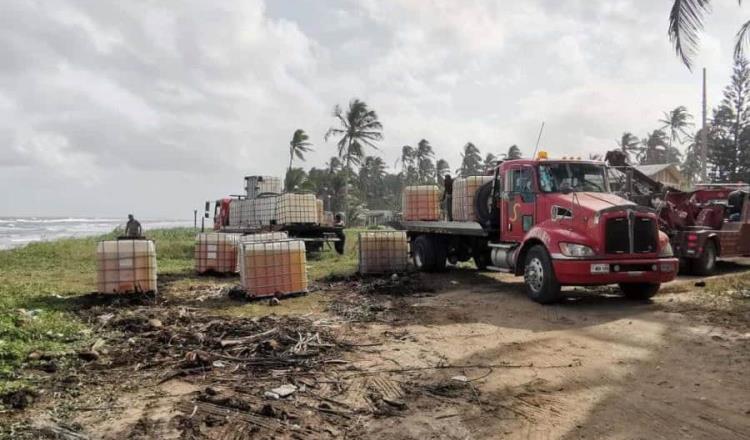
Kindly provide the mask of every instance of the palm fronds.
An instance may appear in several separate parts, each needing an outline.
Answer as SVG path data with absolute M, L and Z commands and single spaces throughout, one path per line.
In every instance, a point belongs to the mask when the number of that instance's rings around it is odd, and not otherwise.
M 710 10 L 710 0 L 674 0 L 672 8 L 670 12 L 668 34 L 677 54 L 688 68 L 692 71 L 692 59 L 697 49 L 699 38 L 699 32 L 703 30 L 705 16 Z

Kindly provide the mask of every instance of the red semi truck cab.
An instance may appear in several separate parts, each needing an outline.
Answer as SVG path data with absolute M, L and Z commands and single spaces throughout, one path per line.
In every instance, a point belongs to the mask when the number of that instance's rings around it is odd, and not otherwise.
M 597 285 L 618 284 L 626 296 L 639 299 L 649 298 L 657 292 L 661 283 L 675 279 L 678 269 L 678 260 L 674 257 L 668 236 L 658 229 L 658 220 L 656 212 L 610 193 L 607 168 L 603 162 L 574 160 L 548 160 L 543 152 L 539 158 L 505 161 L 496 167 L 493 180 L 478 190 L 475 199 L 478 228 L 467 222 L 403 222 L 412 240 L 412 251 L 416 266 L 424 271 L 444 268 L 445 260 L 459 261 L 473 257 L 477 267 L 523 275 L 528 295 L 537 302 L 550 303 L 559 299 L 561 285 Z

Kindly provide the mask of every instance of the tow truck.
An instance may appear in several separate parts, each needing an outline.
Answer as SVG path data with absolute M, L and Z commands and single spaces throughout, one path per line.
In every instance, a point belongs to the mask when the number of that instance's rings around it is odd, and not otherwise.
M 610 176 L 614 179 L 621 195 L 641 205 L 654 208 L 659 219 L 659 227 L 669 238 L 676 257 L 680 259 L 680 271 L 692 275 L 706 276 L 714 273 L 717 259 L 727 259 L 750 256 L 750 185 L 743 183 L 711 183 L 697 184 L 692 191 L 684 191 L 664 185 L 643 174 L 616 155 L 609 153 Z
M 607 166 L 604 162 L 562 159 L 556 160 L 549 159 L 546 152 L 540 152 L 537 158 L 503 161 L 494 168 L 492 180 L 479 188 L 475 196 L 476 222 L 438 221 L 403 221 L 400 226 L 410 238 L 413 262 L 418 270 L 428 272 L 445 270 L 446 264 L 473 259 L 478 269 L 501 271 L 523 276 L 526 292 L 532 300 L 544 304 L 556 302 L 561 298 L 561 286 L 588 286 L 618 284 L 625 297 L 642 300 L 650 298 L 658 292 L 661 283 L 673 280 L 677 275 L 678 263 L 667 235 L 659 230 L 657 213 L 653 209 L 639 205 L 610 192 Z

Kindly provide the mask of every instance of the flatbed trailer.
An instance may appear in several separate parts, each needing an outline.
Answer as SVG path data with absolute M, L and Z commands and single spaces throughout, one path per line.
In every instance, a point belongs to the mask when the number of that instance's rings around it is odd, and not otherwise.
M 325 243 L 332 243 L 337 253 L 343 254 L 345 247 L 346 238 L 343 227 L 339 226 L 331 226 L 308 223 L 298 223 L 300 224 L 272 225 L 261 227 L 243 227 L 223 226 L 219 231 L 228 233 L 249 234 L 268 232 L 286 232 L 289 237 L 295 239 L 305 241 L 306 252 L 317 252 L 321 251 Z

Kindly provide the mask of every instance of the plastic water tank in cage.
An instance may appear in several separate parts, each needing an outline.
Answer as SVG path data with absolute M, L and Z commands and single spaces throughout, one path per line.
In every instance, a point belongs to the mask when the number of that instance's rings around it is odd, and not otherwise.
M 199 273 L 214 272 L 219 273 L 233 273 L 237 271 L 238 238 L 238 234 L 216 233 L 201 233 L 196 236 L 195 250 L 194 254 L 196 271 Z
M 234 199 L 230 201 L 229 216 L 229 226 L 236 227 L 252 227 L 256 226 L 255 213 L 255 205 L 254 200 L 244 200 Z
M 240 243 L 260 242 L 274 241 L 287 240 L 288 236 L 286 232 L 277 231 L 275 232 L 268 232 L 242 235 L 238 238 Z M 237 272 L 241 272 L 241 268 L 243 267 L 242 252 L 237 252 Z
M 278 177 L 270 176 L 245 176 L 245 185 L 247 198 L 252 199 L 256 198 L 260 195 L 265 194 L 279 194 L 282 192 L 283 188 L 282 180 Z
M 280 196 L 277 204 L 276 219 L 278 224 L 291 224 L 318 223 L 318 209 L 315 195 L 307 193 L 303 194 L 291 193 L 285 193 Z
M 157 292 L 157 271 L 156 250 L 153 240 L 112 240 L 98 242 L 96 254 L 97 272 L 97 292 L 102 293 L 124 293 Z
M 240 273 L 241 277 L 241 286 L 249 296 L 254 297 L 280 296 L 307 291 L 308 283 L 304 242 L 299 240 L 286 240 L 284 241 L 257 242 L 243 243 L 240 249 L 242 265 Z
M 402 196 L 402 208 L 404 220 L 411 221 L 432 221 L 439 220 L 441 215 L 440 204 L 441 195 L 440 190 L 436 185 L 424 185 L 420 186 L 408 186 L 404 188 Z
M 459 221 L 477 221 L 474 202 L 477 191 L 484 183 L 492 181 L 493 176 L 467 176 L 469 177 L 455 179 L 453 185 L 452 214 L 454 220 Z
M 269 196 L 264 196 L 251 200 L 253 204 L 254 222 L 253 226 L 262 227 L 277 223 L 277 205 L 279 196 L 273 195 L 267 195 Z
M 408 241 L 405 231 L 373 231 L 359 233 L 359 273 L 365 274 L 400 273 L 406 271 L 408 263 Z

